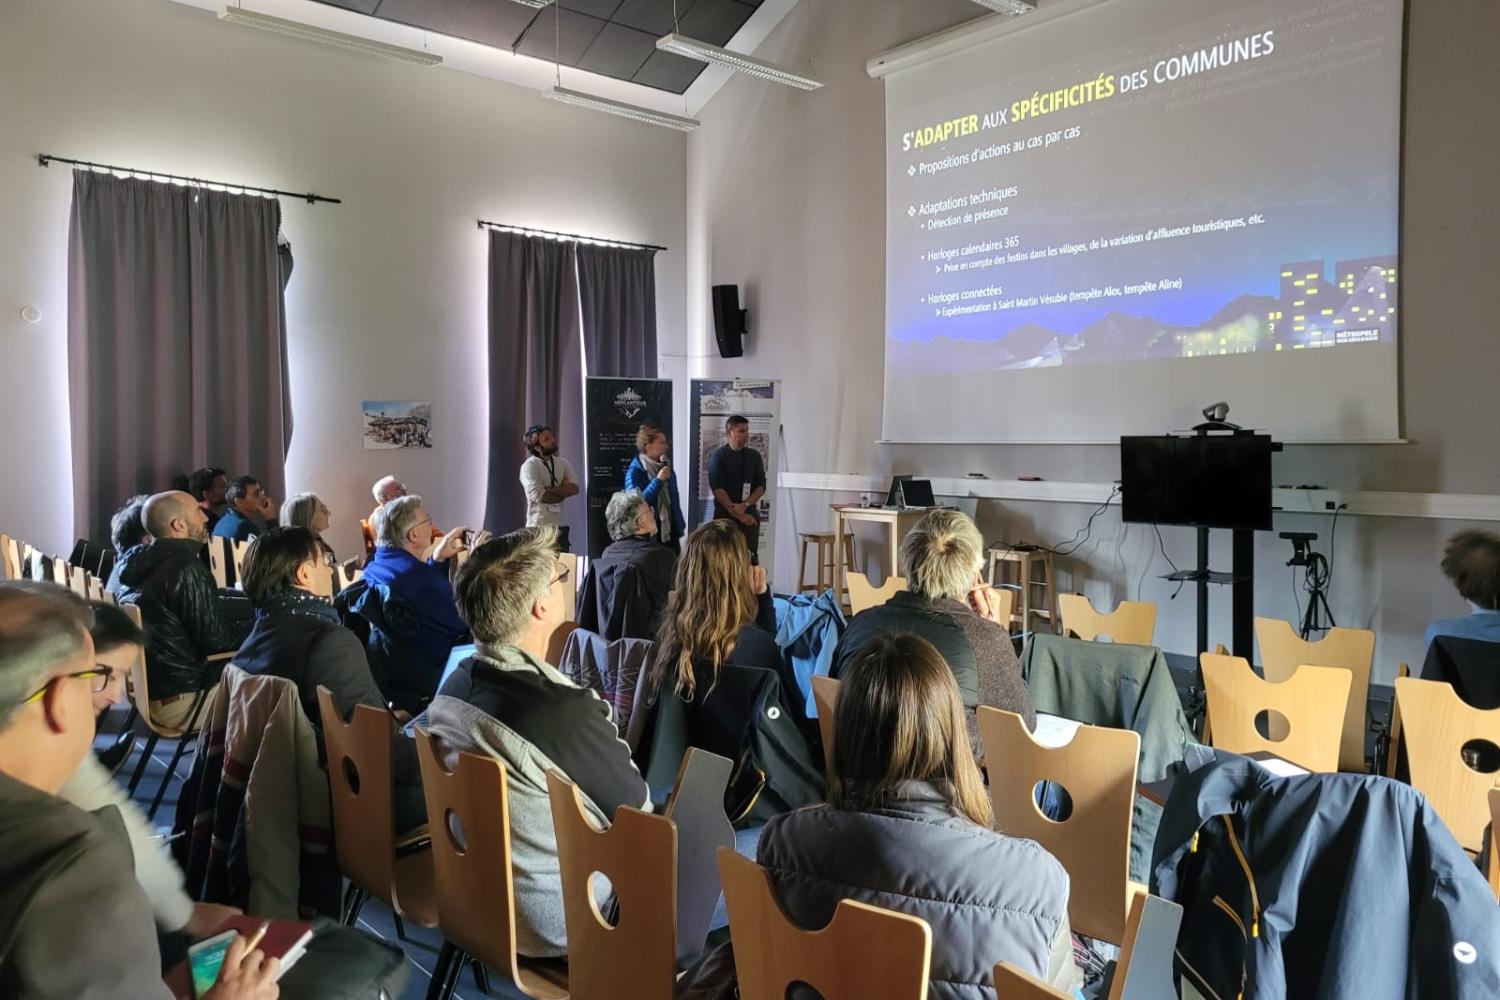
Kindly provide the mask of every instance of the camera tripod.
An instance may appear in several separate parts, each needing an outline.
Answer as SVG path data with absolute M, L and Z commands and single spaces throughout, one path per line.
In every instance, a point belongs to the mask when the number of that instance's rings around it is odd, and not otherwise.
M 1327 590 L 1330 579 L 1330 565 L 1323 555 L 1312 550 L 1311 544 L 1317 537 L 1315 533 L 1295 532 L 1285 532 L 1279 536 L 1293 543 L 1294 553 L 1287 566 L 1304 568 L 1304 587 L 1310 598 L 1300 626 L 1300 637 L 1307 641 L 1315 633 L 1325 632 L 1337 626 L 1327 600 Z

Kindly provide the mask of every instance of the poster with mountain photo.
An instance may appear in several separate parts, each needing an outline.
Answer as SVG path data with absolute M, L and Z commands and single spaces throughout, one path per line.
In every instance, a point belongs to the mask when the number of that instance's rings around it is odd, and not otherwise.
M 362 418 L 364 450 L 427 449 L 434 447 L 432 432 L 432 404 L 428 402 L 404 401 L 364 401 L 362 405 Z

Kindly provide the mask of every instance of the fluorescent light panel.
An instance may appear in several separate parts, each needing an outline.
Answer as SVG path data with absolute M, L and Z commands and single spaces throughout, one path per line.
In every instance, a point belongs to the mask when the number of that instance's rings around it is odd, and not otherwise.
M 545 98 L 574 106 L 602 112 L 644 123 L 686 132 L 694 130 L 702 123 L 698 120 L 656 111 L 643 107 L 564 88 L 559 86 L 543 92 Z
M 822 82 L 814 78 L 799 74 L 778 65 L 672 32 L 657 41 L 657 49 L 704 62 L 721 66 L 762 79 L 806 90 L 814 90 L 823 86 Z
M 228 7 L 218 15 L 221 21 L 242 25 L 388 59 L 421 66 L 436 66 L 443 62 L 442 57 L 428 52 L 384 43 L 235 6 Z
M 513 0 L 511 1 L 520 5 L 535 9 L 541 9 L 552 5 L 553 0 Z
M 975 3 L 1000 13 L 1016 16 L 1032 13 L 1036 10 L 1036 0 L 973 0 Z

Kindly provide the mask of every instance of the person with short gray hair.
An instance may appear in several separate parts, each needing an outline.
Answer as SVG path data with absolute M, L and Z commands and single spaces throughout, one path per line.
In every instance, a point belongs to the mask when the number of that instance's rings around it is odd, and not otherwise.
M 457 527 L 444 536 L 428 559 L 433 524 L 420 496 L 406 495 L 386 503 L 377 514 L 377 549 L 364 571 L 365 593 L 354 609 L 371 621 L 372 669 L 384 695 L 400 711 L 416 714 L 434 694 L 451 648 L 463 638 L 468 628 L 458 615 L 445 562 L 468 549 L 469 528 Z M 381 624 L 399 616 L 411 624 L 400 633 Z M 398 603 L 401 611 L 388 613 Z
M 984 554 L 983 538 L 974 522 L 958 510 L 936 509 L 923 516 L 903 540 L 900 553 L 909 589 L 895 593 L 884 605 L 866 610 L 853 617 L 837 648 L 832 673 L 835 678 L 860 651 L 880 636 L 909 632 L 932 642 L 952 669 L 963 697 L 972 749 L 981 755 L 976 712 L 981 703 L 1021 714 L 1029 728 L 1035 727 L 1035 713 L 1009 633 L 1009 622 L 1001 619 L 999 602 L 981 576 Z
M 135 876 L 131 848 L 118 812 L 112 806 L 90 814 L 67 802 L 58 794 L 90 751 L 94 730 L 94 698 L 111 684 L 111 667 L 98 664 L 89 631 L 94 615 L 80 597 L 57 585 L 22 581 L 0 582 L 0 912 L 6 916 L 5 945 L 0 950 L 0 993 L 29 1000 L 92 1000 L 105 997 L 170 999 L 174 993 L 163 984 L 152 907 Z M 205 1000 L 276 1000 L 278 963 L 254 951 L 247 958 L 242 939 L 229 950 L 218 983 L 203 995 Z
M 628 490 L 614 493 L 605 509 L 606 520 L 612 541 L 599 558 L 591 561 L 584 581 L 578 616 L 579 627 L 602 635 L 608 641 L 630 638 L 654 640 L 675 576 L 677 553 L 673 548 L 661 543 L 654 508 L 638 490 Z
M 300 527 L 311 531 L 317 540 L 322 559 L 330 568 L 337 565 L 336 555 L 324 536 L 331 523 L 331 511 L 318 494 L 311 491 L 299 493 L 287 500 L 281 507 L 280 525 Z
M 567 565 L 557 557 L 555 528 L 524 528 L 481 544 L 459 570 L 456 587 L 459 610 L 476 640 L 476 654 L 454 669 L 427 711 L 428 727 L 447 766 L 453 767 L 462 751 L 495 757 L 507 765 L 515 897 L 517 951 L 528 957 L 560 957 L 567 953 L 566 931 L 547 776 L 553 768 L 577 786 L 592 821 L 606 827 L 621 805 L 650 810 L 650 793 L 612 719 L 610 707 L 591 690 L 576 686 L 546 661 L 548 647 L 563 618 L 567 587 L 572 586 Z

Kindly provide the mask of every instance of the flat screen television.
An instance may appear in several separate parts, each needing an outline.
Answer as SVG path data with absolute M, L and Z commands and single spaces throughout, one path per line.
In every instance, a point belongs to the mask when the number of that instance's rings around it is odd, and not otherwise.
M 1239 433 L 1198 436 L 1155 436 L 1121 437 L 1122 520 L 1127 523 L 1157 524 L 1245 530 L 1270 530 L 1272 526 L 1272 440 L 1268 435 Z

